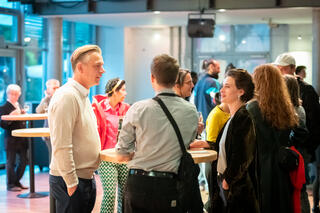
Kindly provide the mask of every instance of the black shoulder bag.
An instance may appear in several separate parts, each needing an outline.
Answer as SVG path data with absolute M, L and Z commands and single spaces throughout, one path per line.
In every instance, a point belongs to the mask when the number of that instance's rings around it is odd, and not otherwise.
M 161 107 L 168 118 L 174 129 L 176 133 L 182 153 L 180 164 L 178 170 L 178 179 L 177 184 L 178 196 L 178 201 L 184 213 L 185 212 L 203 212 L 203 204 L 201 198 L 198 180 L 198 176 L 200 171 L 199 166 L 195 164 L 191 154 L 187 152 L 179 129 L 174 119 L 169 111 L 163 102 L 160 98 L 156 96 L 153 100 L 157 101 Z

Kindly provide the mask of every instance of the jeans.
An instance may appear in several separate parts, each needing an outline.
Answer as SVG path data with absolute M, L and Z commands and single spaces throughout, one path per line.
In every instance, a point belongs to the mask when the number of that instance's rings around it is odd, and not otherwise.
M 79 183 L 76 190 L 72 196 L 69 196 L 67 192 L 67 187 L 62 177 L 60 176 L 56 176 L 50 175 L 49 177 L 50 193 L 52 197 L 56 200 L 55 205 L 56 203 L 56 213 L 90 213 L 94 207 L 96 195 L 96 185 L 94 179 L 85 179 L 79 178 Z

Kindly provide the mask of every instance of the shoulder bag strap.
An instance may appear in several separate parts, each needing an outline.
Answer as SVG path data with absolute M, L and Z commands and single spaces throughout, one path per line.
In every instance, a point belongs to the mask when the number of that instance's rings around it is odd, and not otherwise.
M 183 141 L 180 131 L 178 126 L 168 109 L 164 103 L 160 98 L 156 96 L 156 97 L 153 98 L 153 100 L 157 101 L 163 110 L 173 127 L 176 133 L 180 146 L 181 149 L 183 153 L 186 153 L 186 149 L 184 144 Z

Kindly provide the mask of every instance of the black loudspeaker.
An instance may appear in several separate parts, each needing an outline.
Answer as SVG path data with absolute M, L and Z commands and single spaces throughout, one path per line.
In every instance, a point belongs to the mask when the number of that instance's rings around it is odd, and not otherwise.
M 213 37 L 214 35 L 215 22 L 214 19 L 207 19 L 201 18 L 199 19 L 188 19 L 188 26 L 187 24 L 188 33 L 189 37 L 193 38 L 208 37 Z

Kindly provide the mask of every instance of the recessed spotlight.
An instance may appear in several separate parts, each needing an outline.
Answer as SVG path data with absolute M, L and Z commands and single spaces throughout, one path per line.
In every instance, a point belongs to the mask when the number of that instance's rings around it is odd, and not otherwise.
M 152 13 L 156 14 L 160 14 L 160 11 L 155 11 Z
M 298 35 L 297 39 L 300 40 L 302 40 L 302 36 L 300 35 Z
M 242 44 L 246 44 L 246 40 L 242 40 L 241 42 Z
M 226 9 L 219 9 L 218 12 L 226 12 Z
M 159 40 L 161 36 L 160 35 L 159 33 L 155 33 L 153 36 L 153 38 L 155 41 Z

